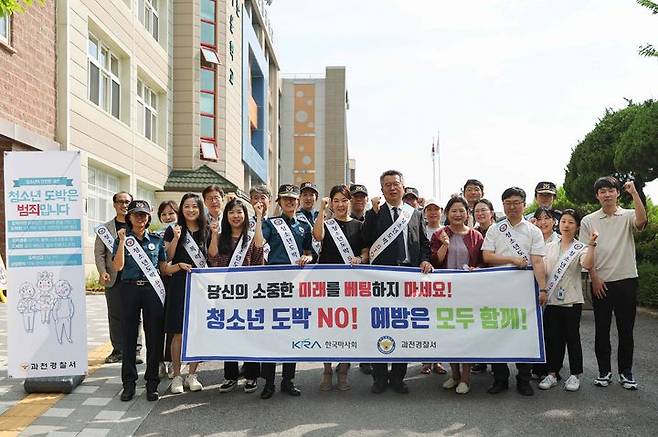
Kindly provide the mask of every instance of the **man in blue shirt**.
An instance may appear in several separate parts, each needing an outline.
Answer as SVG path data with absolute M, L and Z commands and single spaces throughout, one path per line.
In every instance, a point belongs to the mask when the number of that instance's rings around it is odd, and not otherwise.
M 269 218 L 262 225 L 263 237 L 270 246 L 270 250 L 267 262 L 268 265 L 277 265 L 296 264 L 302 266 L 312 261 L 311 251 L 312 235 L 312 230 L 310 225 L 296 218 L 295 213 L 299 203 L 300 192 L 298 187 L 290 184 L 284 184 L 279 187 L 277 202 L 282 211 L 281 216 Z M 295 375 L 296 363 L 283 363 L 281 391 L 293 396 L 300 396 L 301 392 L 294 384 L 293 380 Z M 275 390 L 274 384 L 276 363 L 263 363 L 261 369 L 261 376 L 265 378 L 266 383 L 261 395 L 262 400 L 271 398 Z

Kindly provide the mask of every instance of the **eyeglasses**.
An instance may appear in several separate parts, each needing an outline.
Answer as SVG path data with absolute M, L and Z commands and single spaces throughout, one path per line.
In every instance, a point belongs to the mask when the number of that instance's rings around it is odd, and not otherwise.
M 520 201 L 513 201 L 507 202 L 509 201 L 504 201 L 503 204 L 506 207 L 518 207 L 524 204 L 524 202 Z
M 221 201 L 222 199 L 222 197 L 218 196 L 213 196 L 211 197 L 207 197 L 207 200 L 212 202 Z
M 127 205 L 131 203 L 131 200 L 118 200 L 113 203 Z

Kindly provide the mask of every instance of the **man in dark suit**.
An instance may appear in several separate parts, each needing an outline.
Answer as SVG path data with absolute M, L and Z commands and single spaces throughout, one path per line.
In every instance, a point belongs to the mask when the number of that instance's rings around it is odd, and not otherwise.
M 429 242 L 423 229 L 422 216 L 418 209 L 413 209 L 406 225 L 391 242 L 370 260 L 371 264 L 382 265 L 420 267 L 422 272 L 427 273 L 432 271 L 432 266 L 429 261 L 430 257 L 430 251 Z M 372 247 L 381 235 L 385 233 L 401 215 L 406 213 L 402 199 L 404 192 L 404 181 L 402 173 L 396 170 L 387 170 L 380 177 L 380 183 L 385 202 L 379 207 L 379 199 L 373 199 L 373 208 L 366 213 L 363 228 L 364 239 L 367 245 Z M 408 388 L 404 381 L 407 367 L 406 363 L 393 363 L 389 372 L 387 363 L 372 363 L 374 383 L 371 390 L 374 393 L 383 393 L 389 383 L 396 392 L 404 394 L 408 393 Z

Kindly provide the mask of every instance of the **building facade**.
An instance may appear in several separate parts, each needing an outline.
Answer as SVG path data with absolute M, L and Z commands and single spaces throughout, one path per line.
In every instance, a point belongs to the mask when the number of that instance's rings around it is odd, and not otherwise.
M 327 196 L 332 186 L 339 184 L 348 184 L 352 181 L 348 147 L 347 120 L 348 101 L 347 96 L 345 67 L 326 67 L 325 75 L 294 75 L 282 80 L 280 167 L 280 183 L 292 183 L 298 185 L 306 181 L 314 182 L 318 186 L 321 196 Z
M 0 17 L 0 169 L 4 169 L 4 151 L 48 151 L 60 149 L 56 134 L 56 58 L 55 9 L 54 2 L 47 2 L 43 7 L 27 9 L 25 13 L 7 17 Z M 4 177 L 0 177 L 0 252 L 5 260 Z
M 82 152 L 83 195 L 86 199 L 85 261 L 88 273 L 93 274 L 93 244 L 96 226 L 114 217 L 112 195 L 118 191 L 129 191 L 136 198 L 147 199 L 155 210 L 162 199 L 178 200 L 185 191 L 199 192 L 211 183 L 243 196 L 252 185 L 266 183 L 274 190 L 278 183 L 279 69 L 265 3 L 261 0 L 59 0 L 28 8 L 25 12 L 0 21 L 0 146 L 5 150 L 73 150 Z M 3 236 L 4 217 L 0 217 L 0 240 Z

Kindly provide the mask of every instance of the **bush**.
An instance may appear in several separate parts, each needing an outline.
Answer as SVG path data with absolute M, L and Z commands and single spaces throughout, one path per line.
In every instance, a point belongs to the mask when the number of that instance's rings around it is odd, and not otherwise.
M 658 307 L 658 264 L 641 263 L 643 264 L 638 264 L 639 286 L 638 300 L 640 305 L 645 306 Z

